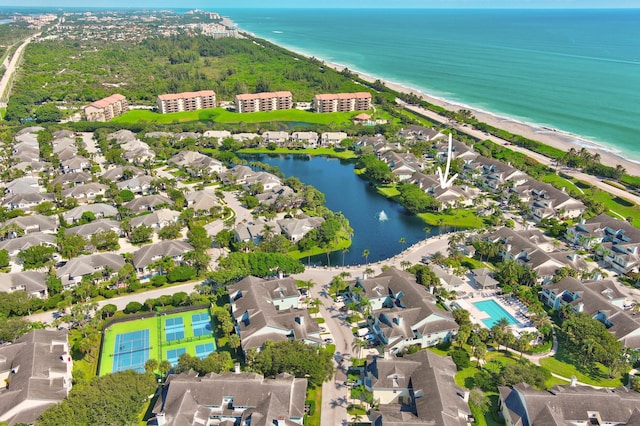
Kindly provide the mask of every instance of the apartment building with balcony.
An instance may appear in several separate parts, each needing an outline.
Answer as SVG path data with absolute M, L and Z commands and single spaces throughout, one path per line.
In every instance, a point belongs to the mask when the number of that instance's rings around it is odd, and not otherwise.
M 339 112 L 362 111 L 371 109 L 372 95 L 368 92 L 358 92 L 356 93 L 321 94 L 317 94 L 314 98 L 314 107 L 315 111 L 320 113 L 333 112 Z
M 161 113 L 171 113 L 185 111 L 191 111 L 203 109 L 214 108 L 216 105 L 216 95 L 214 91 L 210 90 L 201 90 L 203 91 L 176 93 L 159 95 L 157 101 L 158 111 Z
M 127 98 L 120 94 L 115 94 L 94 102 L 84 108 L 84 111 L 87 121 L 98 122 L 103 122 L 108 121 L 128 111 L 128 104 L 126 99 Z
M 236 112 L 240 113 L 244 113 L 264 111 L 285 110 L 292 108 L 292 93 L 289 91 L 280 91 L 276 92 L 266 92 L 251 94 L 244 94 L 236 95 L 235 102 Z

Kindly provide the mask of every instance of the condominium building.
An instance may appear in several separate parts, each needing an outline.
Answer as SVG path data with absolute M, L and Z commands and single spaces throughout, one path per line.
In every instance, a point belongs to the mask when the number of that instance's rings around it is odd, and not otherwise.
M 202 90 L 204 91 L 167 94 L 159 95 L 157 99 L 157 105 L 160 113 L 171 113 L 185 111 L 190 111 L 202 109 L 213 108 L 216 106 L 216 95 L 214 91 L 210 90 Z
M 356 93 L 321 94 L 317 94 L 314 98 L 314 107 L 316 111 L 321 113 L 328 112 L 344 112 L 369 110 L 371 107 L 372 95 L 368 92 L 358 92 Z
M 128 104 L 126 98 L 120 94 L 115 94 L 94 102 L 84 108 L 84 111 L 87 121 L 102 122 L 108 121 L 128 111 Z
M 267 92 L 251 94 L 244 94 L 236 95 L 235 99 L 236 111 L 240 113 L 250 112 L 267 111 L 292 109 L 292 93 L 288 91 L 279 91 L 277 92 Z

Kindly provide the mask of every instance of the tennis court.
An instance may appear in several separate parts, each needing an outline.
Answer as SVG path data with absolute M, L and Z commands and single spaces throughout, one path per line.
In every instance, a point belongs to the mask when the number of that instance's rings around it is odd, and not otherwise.
M 182 317 L 177 317 L 173 318 L 169 318 L 165 319 L 165 339 L 168 343 L 174 340 L 184 339 L 185 335 L 184 321 Z
M 196 355 L 197 357 L 202 359 L 207 357 L 208 355 L 214 351 L 214 344 L 212 343 L 202 343 L 204 344 L 199 344 L 195 346 Z
M 136 331 L 117 335 L 115 341 L 115 346 L 113 356 L 113 372 L 122 371 L 132 369 L 140 372 L 144 372 L 144 366 L 149 357 L 151 349 L 149 339 L 149 329 L 144 329 Z
M 211 326 L 211 316 L 207 313 L 192 314 L 192 321 L 193 335 L 196 336 L 208 335 L 212 333 Z
M 189 311 L 177 312 L 166 311 L 149 313 L 147 318 L 136 318 L 111 324 L 104 330 L 100 363 L 99 368 L 99 376 L 127 369 L 133 369 L 139 371 L 144 371 L 144 365 L 148 359 L 152 358 L 161 361 L 166 359 L 175 365 L 181 354 L 185 353 L 203 358 L 216 350 L 215 339 L 211 324 L 212 319 L 208 309 L 198 308 Z

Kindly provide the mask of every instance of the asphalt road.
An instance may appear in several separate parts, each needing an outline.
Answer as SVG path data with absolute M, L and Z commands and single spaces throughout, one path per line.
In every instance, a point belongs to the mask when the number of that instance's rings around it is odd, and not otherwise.
M 34 38 L 39 36 L 41 34 L 39 33 L 29 37 L 17 48 L 8 65 L 4 74 L 0 80 L 0 99 L 8 99 L 8 93 L 6 93 L 10 82 L 16 70 L 18 62 L 19 62 L 26 47 Z M 6 107 L 6 104 L 2 105 Z

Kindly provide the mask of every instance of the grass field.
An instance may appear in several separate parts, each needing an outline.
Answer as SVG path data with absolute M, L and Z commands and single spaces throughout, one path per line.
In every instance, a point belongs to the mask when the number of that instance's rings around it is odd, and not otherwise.
M 277 122 L 305 123 L 342 126 L 350 123 L 353 116 L 359 112 L 339 113 L 316 113 L 294 109 L 277 111 L 248 113 L 237 113 L 228 111 L 223 108 L 214 108 L 201 110 L 162 114 L 148 110 L 132 110 L 112 120 L 115 123 L 136 123 L 145 122 L 161 124 L 183 123 L 201 121 L 211 121 L 221 123 L 254 123 Z
M 454 210 L 454 212 L 450 214 L 444 213 L 421 213 L 417 215 L 431 226 L 445 226 L 468 229 L 481 228 L 485 225 L 482 219 L 474 214 L 474 212 L 467 210 Z
M 194 336 L 192 324 L 192 315 L 206 313 L 209 317 L 209 324 L 211 324 L 211 317 L 208 309 L 200 309 L 177 313 L 169 313 L 142 319 L 133 319 L 129 321 L 113 324 L 103 332 L 102 351 L 98 375 L 102 375 L 112 373 L 114 368 L 114 355 L 116 355 L 116 339 L 118 335 L 149 329 L 149 344 L 150 348 L 149 357 L 157 359 L 159 362 L 167 358 L 167 351 L 183 348 L 188 355 L 196 356 L 196 346 L 212 342 L 216 350 L 215 338 L 212 333 L 201 336 Z M 184 328 L 184 338 L 168 342 L 163 331 L 166 319 L 182 318 Z

